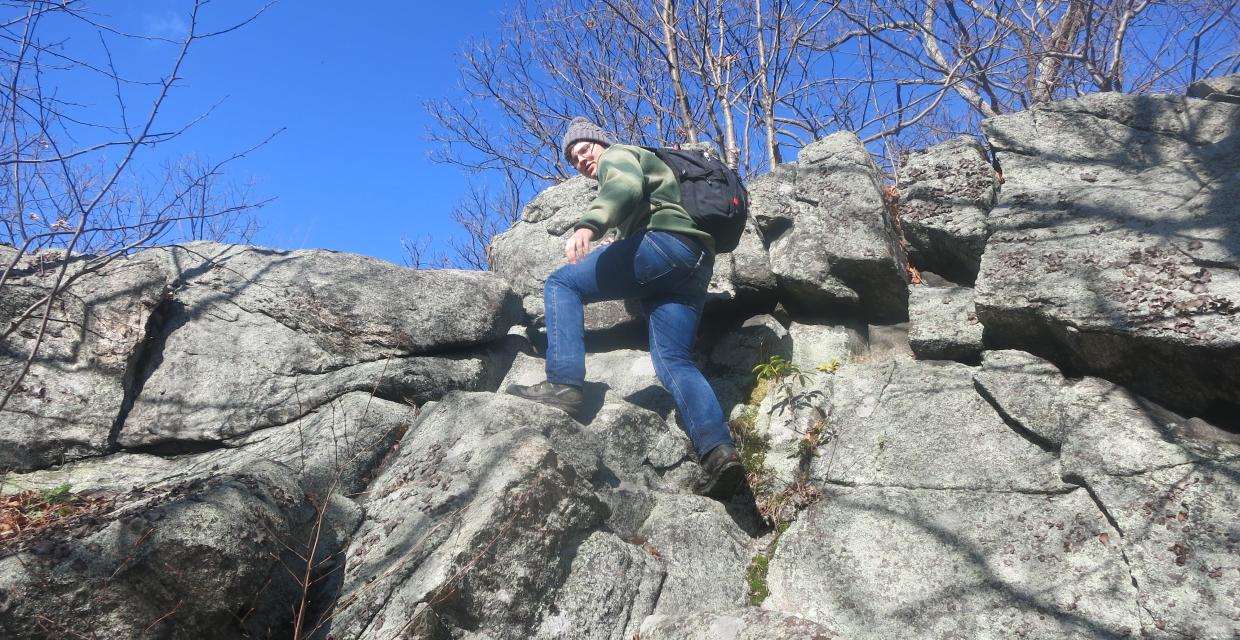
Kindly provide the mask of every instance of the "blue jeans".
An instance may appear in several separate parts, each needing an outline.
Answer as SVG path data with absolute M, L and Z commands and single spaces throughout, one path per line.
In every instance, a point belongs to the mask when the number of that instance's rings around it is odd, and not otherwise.
M 712 275 L 714 257 L 689 237 L 662 231 L 645 231 L 591 252 L 582 261 L 561 267 L 549 277 L 543 290 L 548 343 L 546 363 L 547 381 L 582 387 L 585 377 L 584 304 L 598 301 L 638 298 L 648 319 L 650 353 L 659 379 L 670 392 L 699 458 L 721 444 L 733 444 L 715 393 L 693 362 L 692 352 L 708 284 Z

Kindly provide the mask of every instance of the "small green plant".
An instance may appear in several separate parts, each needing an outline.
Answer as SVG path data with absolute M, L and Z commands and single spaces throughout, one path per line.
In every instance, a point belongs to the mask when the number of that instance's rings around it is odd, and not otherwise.
M 794 363 L 778 355 L 774 355 L 769 358 L 768 362 L 757 364 L 752 370 L 759 382 L 767 380 L 780 380 L 790 375 L 795 371 L 799 371 L 799 367 Z
M 21 523 L 21 528 L 28 528 L 31 523 L 39 521 L 49 522 L 75 514 L 75 497 L 71 492 L 71 485 L 65 484 L 53 488 L 34 491 L 26 491 L 6 499 L 3 512 L 0 516 L 0 534 L 18 530 L 13 528 L 13 523 Z
M 821 442 L 821 436 L 826 424 L 823 420 L 816 420 L 797 441 L 792 451 L 789 455 L 790 458 L 809 458 L 818 455 L 818 447 Z
M 810 374 L 793 362 L 774 354 L 767 362 L 756 365 L 752 370 L 759 386 L 766 382 L 767 388 L 773 387 L 789 401 L 793 395 L 793 380 L 803 386 L 809 383 Z
M 37 501 L 31 501 L 24 510 L 24 515 L 31 520 L 37 520 L 49 512 L 61 517 L 73 513 L 72 506 L 66 504 L 72 500 L 71 485 L 63 484 L 56 487 L 39 491 Z
M 756 433 L 758 408 L 772 389 L 779 397 L 771 407 L 773 411 L 798 411 L 814 407 L 816 403 L 825 401 L 825 394 L 820 389 L 809 389 L 815 373 L 834 374 L 841 366 L 835 358 L 808 371 L 784 357 L 776 355 L 752 368 L 756 385 L 741 415 L 732 422 L 734 437 L 748 472 L 748 479 L 760 514 L 768 523 L 778 526 L 794 519 L 797 512 L 820 498 L 820 492 L 807 482 L 808 467 L 828 433 L 825 414 L 819 410 L 819 418 L 788 450 L 788 458 L 799 458 L 797 479 L 789 485 L 764 463 L 771 444 L 769 435 Z
M 818 372 L 830 375 L 836 373 L 842 364 L 836 359 L 833 358 L 830 362 L 820 364 L 815 368 Z
M 753 432 L 756 427 L 756 423 L 758 411 L 756 404 L 747 404 L 742 409 L 741 415 L 734 419 L 730 424 L 732 428 L 734 438 L 738 440 Z
M 53 488 L 40 491 L 40 499 L 49 505 L 52 505 L 67 502 L 72 497 L 70 484 L 63 484 Z

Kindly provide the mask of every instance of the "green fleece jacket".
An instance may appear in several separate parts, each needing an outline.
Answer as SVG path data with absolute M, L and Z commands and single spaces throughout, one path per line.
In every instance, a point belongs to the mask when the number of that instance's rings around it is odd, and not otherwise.
M 597 170 L 599 192 L 575 228 L 590 228 L 598 239 L 610 229 L 616 229 L 616 239 L 622 239 L 644 229 L 676 232 L 698 239 L 710 251 L 714 252 L 714 240 L 708 233 L 699 229 L 681 205 L 681 190 L 672 170 L 653 153 L 640 147 L 616 144 L 609 147 L 599 159 Z

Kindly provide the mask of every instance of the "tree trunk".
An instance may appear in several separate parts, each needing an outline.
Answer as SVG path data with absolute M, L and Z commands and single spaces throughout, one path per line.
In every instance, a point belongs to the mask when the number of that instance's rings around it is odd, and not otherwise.
M 681 121 L 682 134 L 687 142 L 696 142 L 698 136 L 689 105 L 688 94 L 684 85 L 680 67 L 675 25 L 676 21 L 675 0 L 663 0 L 663 9 L 660 16 L 662 24 L 666 54 L 666 61 Z

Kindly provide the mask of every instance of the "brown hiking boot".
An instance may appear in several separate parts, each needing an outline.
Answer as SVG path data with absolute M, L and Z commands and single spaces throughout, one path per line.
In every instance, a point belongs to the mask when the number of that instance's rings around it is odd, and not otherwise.
M 552 383 L 544 381 L 534 385 L 511 385 L 505 390 L 508 394 L 534 401 L 563 410 L 576 420 L 580 420 L 580 416 L 583 403 L 583 395 L 580 388 L 571 385 Z
M 695 493 L 721 501 L 726 501 L 740 491 L 745 481 L 746 471 L 735 448 L 727 443 L 718 446 L 709 452 L 701 464 L 706 476 L 695 489 Z

